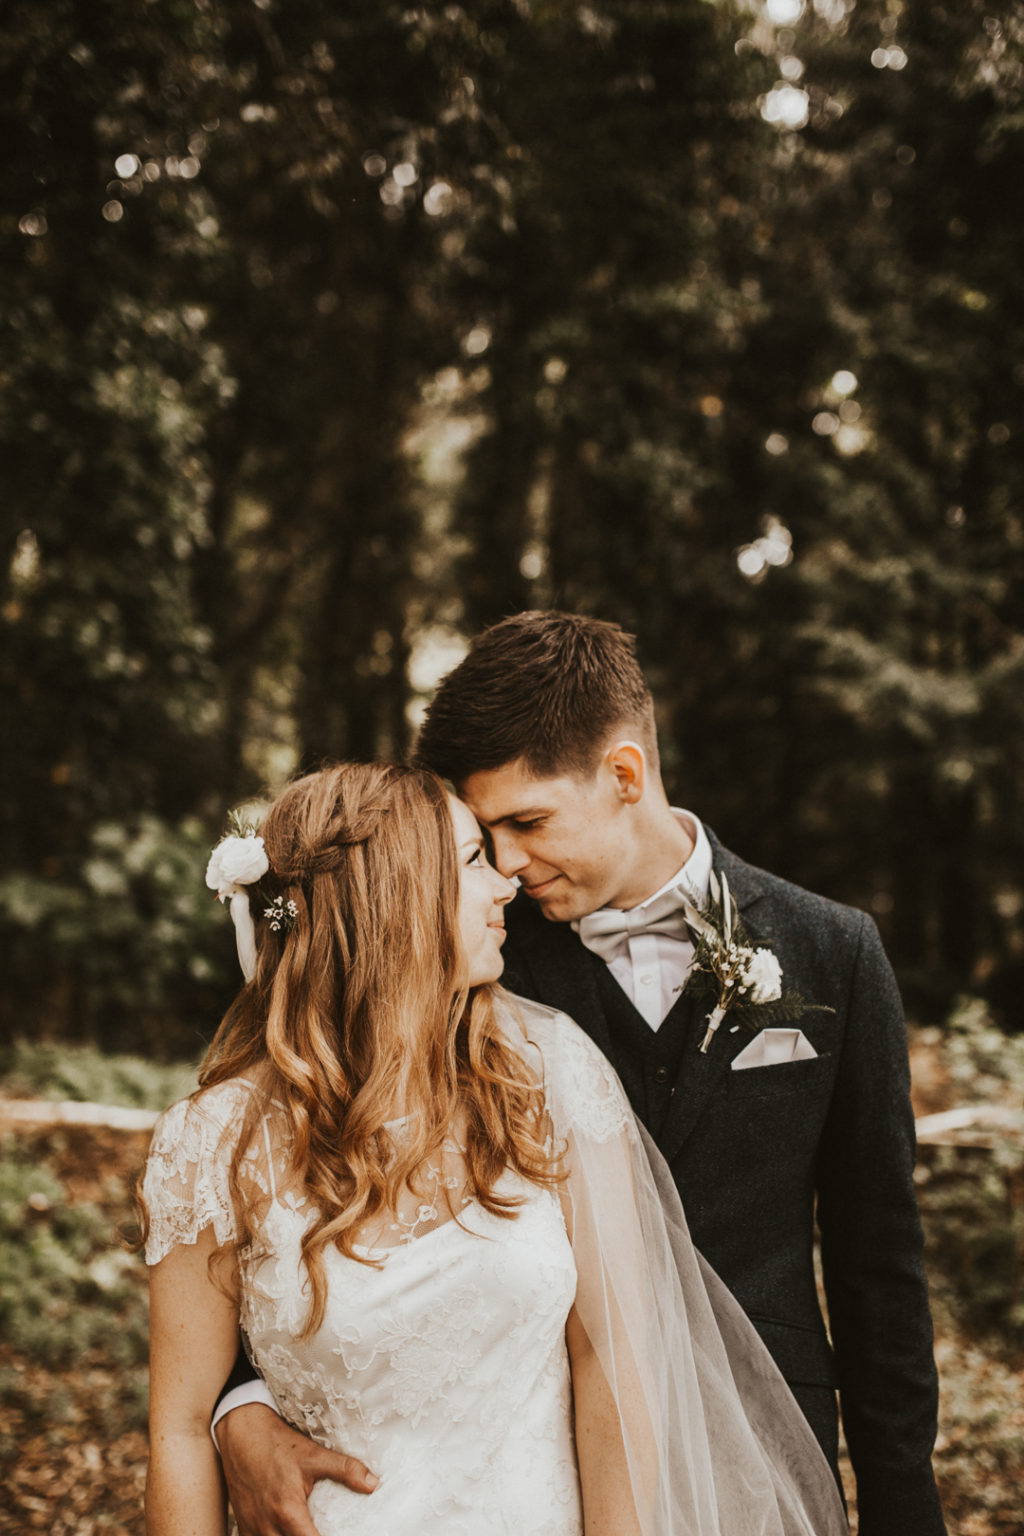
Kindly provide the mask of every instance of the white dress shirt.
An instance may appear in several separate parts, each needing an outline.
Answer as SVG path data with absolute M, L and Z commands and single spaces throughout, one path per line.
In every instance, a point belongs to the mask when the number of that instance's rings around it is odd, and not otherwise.
M 674 1004 L 692 966 L 694 948 L 688 937 L 674 937 L 663 934 L 641 933 L 633 935 L 623 934 L 615 955 L 607 962 L 608 969 L 652 1029 L 657 1031 Z M 658 890 L 632 911 L 640 913 L 667 891 L 678 888 L 699 908 L 707 902 L 712 860 L 710 844 L 700 820 L 688 811 L 673 807 L 671 812 L 686 829 L 694 844 L 692 852 L 682 867 Z M 570 925 L 579 933 L 579 923 L 575 921 Z

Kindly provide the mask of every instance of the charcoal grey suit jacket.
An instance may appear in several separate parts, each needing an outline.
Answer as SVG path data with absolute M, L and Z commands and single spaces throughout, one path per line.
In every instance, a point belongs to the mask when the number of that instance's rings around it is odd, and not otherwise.
M 856 1476 L 861 1536 L 937 1536 L 945 1530 L 930 1463 L 936 1428 L 937 1389 L 919 1220 L 912 1178 L 915 1149 L 905 1029 L 898 991 L 873 922 L 865 915 L 807 892 L 736 859 L 710 833 L 715 869 L 725 873 L 751 935 L 774 951 L 783 967 L 784 985 L 835 1011 L 806 1013 L 798 1024 L 819 1054 L 810 1060 L 732 1071 L 729 1063 L 752 1038 L 727 1018 L 706 1056 L 697 1051 L 708 1009 L 694 1002 L 676 1012 L 673 1027 L 684 1032 L 665 1117 L 652 1130 L 678 1184 L 694 1241 L 745 1308 L 782 1370 L 834 1464 L 836 1428 L 835 1389 L 839 1390 L 844 1426 Z M 642 1118 L 646 1101 L 636 1062 L 611 1030 L 602 999 L 601 962 L 584 948 L 568 924 L 551 923 L 522 895 L 508 908 L 505 986 L 573 1016 L 610 1058 Z M 822 1318 L 812 1264 L 815 1206 L 820 1230 L 831 1344 Z

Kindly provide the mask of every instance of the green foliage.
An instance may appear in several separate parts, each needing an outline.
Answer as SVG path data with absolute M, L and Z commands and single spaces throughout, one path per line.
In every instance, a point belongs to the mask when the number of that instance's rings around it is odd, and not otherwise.
M 1024 1037 L 1008 1037 L 994 1025 L 983 1002 L 964 997 L 950 1019 L 946 1057 L 959 1102 L 1010 1106 L 1019 1114 L 1016 1129 L 989 1132 L 984 1146 L 943 1146 L 923 1149 L 919 1171 L 919 1187 L 936 1311 L 960 1329 L 984 1340 L 986 1348 L 1004 1358 L 1017 1359 L 1024 1350 L 1024 1294 L 1021 1259 L 1024 1254 L 1024 1141 L 1019 1116 L 1024 1099 Z
M 138 1261 L 117 1246 L 110 1216 L 91 1202 L 68 1206 L 63 1187 L 46 1164 L 37 1162 L 9 1138 L 0 1151 L 0 1328 L 26 1358 L 49 1367 L 81 1364 L 95 1349 L 126 1374 L 145 1360 L 147 1335 L 145 1305 L 138 1283 Z
M 970 995 L 959 997 L 949 1019 L 945 1043 L 945 1051 L 951 1074 L 962 1095 L 972 1101 L 997 1102 L 1007 1091 L 1015 1103 L 1024 1102 L 1024 1036 L 1009 1036 L 997 1026 L 984 1000 Z
M 15 870 L 0 877 L 0 911 L 7 931 L 18 935 L 8 972 L 10 989 L 4 1009 L 10 1035 L 24 1035 L 30 1022 L 19 1010 L 21 997 L 34 992 L 42 1023 L 65 1033 L 80 1020 L 108 1048 L 142 1043 L 160 1057 L 194 1055 L 213 1032 L 238 980 L 231 925 L 201 879 L 211 841 L 196 817 L 170 825 L 146 813 L 130 821 L 101 822 L 90 831 L 81 865 L 64 879 L 46 879 Z M 48 956 L 59 953 L 62 965 L 55 977 L 48 969 Z
M 1014 1360 L 1024 1348 L 1024 1298 L 1020 1283 L 1021 1255 L 1024 1250 L 1024 1155 L 1019 1148 L 981 1149 L 943 1147 L 928 1158 L 929 1181 L 922 1196 L 928 1241 L 928 1258 L 936 1307 L 951 1315 L 958 1324 L 986 1341 L 986 1346 Z
M 791 28 L 773 26 L 764 5 L 683 0 L 422 7 L 301 0 L 279 6 L 9 0 L 0 19 L 4 306 L 0 324 L 0 453 L 3 459 L 0 709 L 19 724 L 0 742 L 5 858 L 0 907 L 19 942 L 0 1023 L 8 1036 L 34 1024 L 112 1043 L 142 1040 L 188 1050 L 231 996 L 230 940 L 207 913 L 183 912 L 157 852 L 125 881 L 111 871 L 149 844 L 195 850 L 190 891 L 228 805 L 322 756 L 398 756 L 409 745 L 409 657 L 434 625 L 464 633 L 513 609 L 550 603 L 598 612 L 633 627 L 659 700 L 666 781 L 743 854 L 875 914 L 915 1002 L 933 1018 L 982 976 L 1007 1020 L 1018 995 L 1024 900 L 1021 435 L 1018 429 L 1024 294 L 1019 258 L 1024 10 L 1019 0 L 937 7 L 920 0 L 814 0 Z M 780 85 L 806 94 L 807 125 L 789 130 L 767 119 Z
M 22 1039 L 0 1049 L 0 1071 L 8 1094 L 14 1097 L 35 1097 L 59 1101 L 66 1100 L 159 1110 L 194 1091 L 196 1084 L 196 1066 L 189 1064 L 160 1065 L 138 1055 L 104 1053 L 93 1047 L 49 1044 Z

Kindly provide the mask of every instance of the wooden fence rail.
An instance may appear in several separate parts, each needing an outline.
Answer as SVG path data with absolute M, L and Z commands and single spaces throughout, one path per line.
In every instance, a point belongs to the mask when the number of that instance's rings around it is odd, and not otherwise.
M 42 1129 L 65 1126 L 87 1126 L 136 1132 L 151 1129 L 159 1115 L 157 1111 L 85 1102 L 0 1099 L 0 1129 Z M 987 1104 L 963 1106 L 919 1117 L 916 1122 L 917 1141 L 922 1145 L 953 1145 L 994 1146 L 1008 1141 L 1024 1143 L 1024 1109 Z

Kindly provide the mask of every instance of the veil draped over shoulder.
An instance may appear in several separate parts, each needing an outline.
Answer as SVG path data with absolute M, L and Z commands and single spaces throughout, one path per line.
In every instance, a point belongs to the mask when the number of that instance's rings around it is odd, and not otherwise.
M 677 1190 L 665 1161 L 637 1121 L 613 1070 L 590 1039 L 567 1017 L 531 1002 L 508 996 L 510 1035 L 527 1038 L 525 1053 L 542 1078 L 556 1145 L 564 1145 L 568 1176 L 563 1194 L 578 1274 L 576 1313 L 600 1361 L 616 1405 L 637 1518 L 632 1536 L 840 1536 L 849 1529 L 839 1492 L 825 1456 L 775 1364 L 741 1307 L 692 1245 Z

